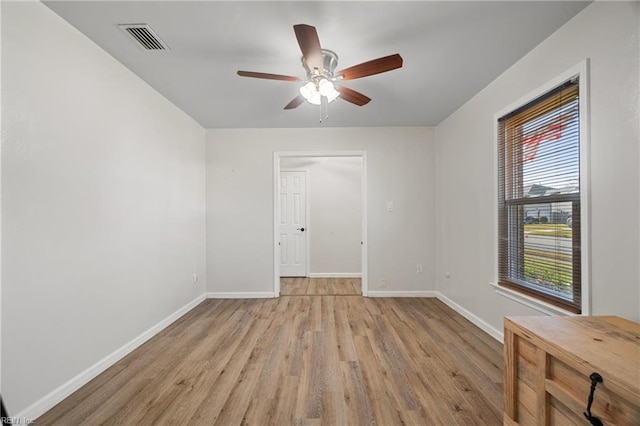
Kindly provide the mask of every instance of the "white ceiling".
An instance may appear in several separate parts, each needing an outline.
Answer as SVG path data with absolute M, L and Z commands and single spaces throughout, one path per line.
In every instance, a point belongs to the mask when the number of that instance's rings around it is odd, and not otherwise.
M 401 69 L 344 83 L 373 99 L 368 105 L 358 107 L 339 99 L 329 105 L 329 117 L 321 126 L 357 127 L 380 126 L 435 126 L 586 6 L 589 2 L 503 2 L 432 2 L 428 1 L 354 2 L 322 2 L 112 1 L 52 1 L 44 3 L 206 128 L 291 128 L 319 126 L 319 107 L 308 104 L 286 111 L 282 108 L 298 94 L 298 83 L 237 77 L 237 69 L 306 77 L 300 62 L 301 55 L 292 26 L 303 22 L 316 27 L 322 47 L 337 52 L 339 59 L 338 69 L 398 52 L 405 60 Z M 170 46 L 170 52 L 143 51 L 116 26 L 123 23 L 147 23 Z

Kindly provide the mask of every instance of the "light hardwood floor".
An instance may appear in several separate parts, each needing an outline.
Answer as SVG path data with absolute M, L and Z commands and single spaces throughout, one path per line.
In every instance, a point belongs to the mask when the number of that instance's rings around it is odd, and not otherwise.
M 233 300 L 207 300 L 38 419 L 37 425 L 90 425 L 105 424 L 150 425 L 374 425 L 445 425 L 502 424 L 502 345 L 436 299 L 377 299 L 349 296 L 283 296 L 277 299 Z
M 281 278 L 281 295 L 361 295 L 361 278 L 316 278 L 294 277 L 290 278 Z

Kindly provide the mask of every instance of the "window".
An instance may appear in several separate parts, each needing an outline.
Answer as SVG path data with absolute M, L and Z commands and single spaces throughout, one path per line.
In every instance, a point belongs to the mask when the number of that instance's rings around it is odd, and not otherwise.
M 574 77 L 536 99 L 498 119 L 498 284 L 526 294 L 572 312 L 580 313 L 582 296 L 581 263 L 580 114 L 578 77 Z

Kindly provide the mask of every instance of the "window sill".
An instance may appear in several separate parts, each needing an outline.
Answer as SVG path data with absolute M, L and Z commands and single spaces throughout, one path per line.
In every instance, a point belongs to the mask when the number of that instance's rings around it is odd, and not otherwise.
M 497 294 L 535 310 L 544 314 L 552 316 L 577 316 L 578 314 L 573 313 L 553 305 L 505 287 L 501 286 L 491 281 L 488 285 L 492 286 Z

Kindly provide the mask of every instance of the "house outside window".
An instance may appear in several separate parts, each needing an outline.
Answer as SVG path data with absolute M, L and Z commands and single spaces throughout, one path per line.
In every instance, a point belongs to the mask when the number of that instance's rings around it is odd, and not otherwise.
M 582 263 L 582 197 L 583 187 L 581 165 L 581 100 L 579 76 L 576 75 L 510 112 L 498 117 L 497 140 L 498 150 L 498 285 L 574 313 L 582 313 L 583 272 Z

